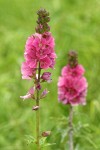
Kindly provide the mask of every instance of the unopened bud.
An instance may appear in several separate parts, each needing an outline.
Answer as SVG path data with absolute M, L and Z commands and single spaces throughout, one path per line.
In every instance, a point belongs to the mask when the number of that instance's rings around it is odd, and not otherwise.
M 39 82 L 36 86 L 37 91 L 38 90 L 41 90 L 41 86 Z
M 51 73 L 49 72 L 44 72 L 41 77 L 42 80 L 43 78 L 43 81 L 51 82 Z
M 44 137 L 48 137 L 51 133 L 51 131 L 44 131 L 46 132 L 42 132 L 42 136 Z
M 38 17 L 38 20 L 36 21 L 37 23 L 37 27 L 35 29 L 37 33 L 42 34 L 46 32 L 50 31 L 50 27 L 49 27 L 48 23 L 50 20 L 49 13 L 44 9 L 40 9 L 40 11 L 39 9 L 37 13 Z M 42 25 L 42 29 L 41 27 Z
M 39 109 L 39 106 L 33 106 L 32 110 L 36 110 L 35 111 Z
M 76 67 L 78 64 L 78 56 L 76 55 L 78 55 L 76 51 L 69 51 L 68 56 L 68 63 L 72 69 L 73 68 Z

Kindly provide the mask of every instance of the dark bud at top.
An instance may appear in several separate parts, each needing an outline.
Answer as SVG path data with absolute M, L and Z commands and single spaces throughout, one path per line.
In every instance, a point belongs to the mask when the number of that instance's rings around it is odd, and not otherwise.
M 37 16 L 38 14 L 37 27 L 35 29 L 37 33 L 42 34 L 46 32 L 50 31 L 50 26 L 49 28 L 48 22 L 50 21 L 49 12 L 48 12 L 44 9 L 40 9 L 39 11 L 38 9 Z
M 69 51 L 68 56 L 68 63 L 70 66 L 72 68 L 76 67 L 78 64 L 78 56 L 77 52 L 72 50 L 73 51 Z
M 44 137 L 48 137 L 51 133 L 51 131 L 44 131 L 46 132 L 42 132 L 42 136 Z

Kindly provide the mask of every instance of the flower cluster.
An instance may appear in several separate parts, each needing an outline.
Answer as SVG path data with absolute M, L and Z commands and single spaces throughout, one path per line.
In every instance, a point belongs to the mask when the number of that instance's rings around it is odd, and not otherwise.
M 49 14 L 45 9 L 41 9 L 37 12 L 38 16 L 37 25 L 35 29 L 36 31 L 36 33 L 32 35 L 28 38 L 26 42 L 24 54 L 25 62 L 23 62 L 21 67 L 22 79 L 33 79 L 34 85 L 27 93 L 26 95 L 22 96 L 19 97 L 23 99 L 23 100 L 31 98 L 35 100 L 36 100 L 36 106 L 38 105 L 38 100 L 45 98 L 49 91 L 46 89 L 44 89 L 40 94 L 39 92 L 42 88 L 41 84 L 42 82 L 46 82 L 50 83 L 52 81 L 50 72 L 45 72 L 41 71 L 41 70 L 51 68 L 53 69 L 54 68 L 56 55 L 54 48 L 55 44 L 54 39 L 50 32 L 50 28 L 48 24 L 48 23 L 50 20 Z M 33 110 L 37 110 L 38 107 L 33 107 Z M 38 94 L 36 93 L 39 93 L 38 99 L 37 96 Z M 40 73 L 42 72 L 42 74 Z
M 87 88 L 88 85 L 85 77 L 83 77 L 85 71 L 82 65 L 79 65 L 77 61 L 77 55 L 74 51 L 70 51 L 72 52 L 69 52 L 69 61 L 67 66 L 63 67 L 61 74 L 60 78 L 59 76 L 58 87 L 58 97 L 59 101 L 63 102 L 63 104 L 67 104 L 74 105 L 82 104 L 82 105 L 86 104 L 86 100 Z M 74 59 L 71 58 L 73 57 Z
M 26 43 L 24 55 L 26 61 L 23 63 L 21 68 L 22 76 L 23 79 L 29 79 L 33 78 L 36 72 L 37 66 L 39 62 L 40 64 L 40 68 L 43 69 L 53 68 L 54 67 L 56 55 L 54 49 L 54 39 L 51 34 L 50 32 L 47 32 L 43 34 L 39 34 L 37 33 L 29 37 Z

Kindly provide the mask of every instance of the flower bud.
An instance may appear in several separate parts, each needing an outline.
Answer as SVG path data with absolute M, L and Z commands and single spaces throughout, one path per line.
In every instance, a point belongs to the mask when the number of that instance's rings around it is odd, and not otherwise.
M 40 9 L 39 11 L 38 9 L 37 16 L 38 14 L 37 27 L 35 29 L 37 33 L 42 34 L 46 32 L 50 31 L 50 27 L 49 27 L 48 23 L 50 20 L 49 13 L 44 9 Z M 42 29 L 41 27 L 42 25 Z
M 42 133 L 43 138 L 44 137 L 48 137 L 51 133 L 51 131 L 45 131 L 43 132 Z
M 72 69 L 73 68 L 76 67 L 78 64 L 78 60 L 77 55 L 78 55 L 76 51 L 69 51 L 68 56 L 68 63 Z
M 32 110 L 36 110 L 35 111 L 39 109 L 39 106 L 33 106 Z
M 37 91 L 38 90 L 41 90 L 41 86 L 39 82 L 36 86 Z
M 51 80 L 51 73 L 49 72 L 44 72 L 41 77 L 42 80 L 43 78 L 43 81 L 51 82 L 52 78 Z

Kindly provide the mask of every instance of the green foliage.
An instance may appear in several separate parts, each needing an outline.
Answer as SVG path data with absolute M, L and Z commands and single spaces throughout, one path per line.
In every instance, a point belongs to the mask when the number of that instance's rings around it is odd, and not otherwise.
M 32 83 L 21 79 L 20 67 L 22 62 L 24 59 L 23 55 L 25 42 L 28 36 L 35 32 L 34 27 L 35 29 L 37 17 L 36 13 L 39 8 L 43 7 L 50 12 L 51 19 L 50 24 L 52 33 L 55 38 L 56 45 L 55 49 L 58 57 L 56 63 L 55 70 L 51 71 L 53 75 L 53 82 L 50 84 L 45 84 L 50 92 L 47 97 L 43 100 L 41 100 L 40 118 L 41 126 L 41 132 L 47 130 L 51 130 L 52 134 L 46 140 L 47 143 L 57 143 L 50 146 L 46 146 L 42 149 L 47 150 L 52 150 L 50 149 L 59 150 L 68 149 L 68 138 L 67 134 L 68 130 L 67 126 L 68 120 L 68 107 L 58 103 L 57 98 L 57 81 L 60 74 L 61 69 L 67 62 L 67 54 L 68 50 L 73 49 L 77 50 L 79 55 L 79 62 L 85 66 L 86 72 L 86 76 L 89 84 L 87 100 L 87 105 L 83 106 L 75 107 L 74 124 L 74 131 L 75 133 L 74 138 L 75 150 L 100 150 L 100 85 L 100 76 L 99 78 L 100 70 L 100 29 L 99 31 L 100 23 L 100 0 L 90 0 L 86 1 L 78 0 L 53 0 L 49 1 L 45 0 L 0 0 L 0 150 L 22 150 L 35 149 L 35 144 L 32 143 L 27 145 L 27 143 L 25 140 L 25 135 L 32 135 L 32 137 L 35 137 L 35 112 L 32 112 L 32 106 L 36 103 L 30 100 L 23 102 L 18 96 L 26 94 L 28 90 Z

